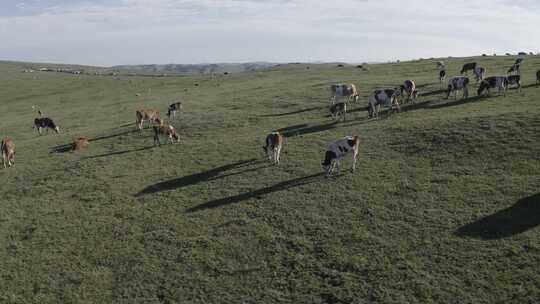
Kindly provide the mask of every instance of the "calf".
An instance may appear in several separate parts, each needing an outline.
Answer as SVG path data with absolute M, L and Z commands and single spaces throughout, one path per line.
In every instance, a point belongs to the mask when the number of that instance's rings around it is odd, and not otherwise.
M 179 136 L 176 131 L 174 127 L 171 125 L 160 123 L 160 125 L 158 126 L 153 126 L 154 134 L 154 145 L 156 145 L 156 141 L 159 145 L 161 145 L 160 138 L 159 140 L 160 135 L 168 137 L 169 140 L 172 145 L 176 139 L 177 144 L 178 142 L 179 144 Z
M 484 80 L 486 73 L 486 69 L 482 67 L 476 67 L 473 72 L 474 72 L 475 78 L 477 82 Z
M 11 167 L 15 162 L 15 146 L 12 140 L 8 139 L 3 139 L 0 148 L 2 154 L 3 164 L 4 168 L 7 168 L 7 166 Z
M 439 73 L 439 80 L 442 87 L 444 80 L 445 82 L 446 76 L 446 70 L 441 70 Z
M 464 64 L 460 73 L 461 74 L 467 73 L 468 71 L 472 70 L 474 71 L 477 65 L 476 61 L 471 63 L 468 63 Z
M 275 164 L 279 164 L 280 160 L 280 153 L 283 145 L 284 139 L 283 135 L 278 132 L 273 132 L 269 134 L 268 134 L 265 140 L 265 146 L 262 147 L 270 161 Z
M 540 85 L 540 70 L 538 70 L 536 74 L 536 84 L 537 86 Z
M 400 92 L 401 96 L 405 96 L 405 103 L 407 103 L 410 101 L 415 102 L 418 95 L 414 81 L 410 80 L 406 80 L 403 85 L 400 86 Z
M 89 140 L 87 138 L 83 137 L 76 139 L 73 144 L 73 151 L 80 151 L 87 148 L 89 144 Z
M 344 156 L 350 152 L 352 152 L 353 161 L 352 168 L 352 172 L 355 172 L 356 163 L 359 149 L 359 143 L 360 141 L 358 136 L 349 136 L 330 143 L 327 147 L 324 160 L 321 165 L 326 172 L 326 176 L 330 176 L 335 168 L 336 166 L 338 175 L 340 171 L 340 164 L 341 160 Z
M 177 102 L 170 105 L 169 104 L 167 115 L 168 118 L 171 119 L 171 115 L 172 115 L 172 119 L 175 119 L 176 117 L 176 113 L 179 112 L 181 113 L 183 108 L 181 102 Z
M 38 133 L 42 136 L 42 129 L 46 129 L 48 134 L 48 130 L 50 129 L 54 130 L 57 134 L 60 132 L 60 128 L 56 125 L 52 119 L 48 118 L 35 118 L 34 123 L 33 129 L 37 129 Z
M 373 92 L 370 96 L 368 102 L 368 112 L 370 118 L 377 117 L 381 106 L 382 105 L 391 107 L 392 110 L 395 106 L 398 112 L 400 111 L 400 107 L 397 98 L 399 95 L 399 91 L 395 89 L 378 89 Z
M 477 92 L 479 97 L 485 95 L 485 91 L 487 91 L 488 96 L 490 93 L 490 89 L 495 89 L 495 87 L 498 91 L 499 96 L 502 92 L 505 97 L 506 95 L 506 91 L 508 87 L 508 78 L 505 76 L 490 76 L 492 77 L 488 77 L 481 82 Z
M 330 111 L 331 115 L 334 119 L 339 120 L 340 117 L 344 119 L 342 120 L 345 121 L 346 120 L 346 116 L 347 106 L 345 102 L 339 102 L 341 103 L 336 103 L 331 105 L 330 107 Z
M 457 97 L 457 91 L 463 90 L 463 97 L 464 99 L 468 98 L 469 92 L 468 94 L 468 89 L 469 83 L 470 81 L 468 77 L 464 76 L 456 76 L 449 79 L 448 82 L 447 96 L 445 97 L 448 99 L 451 93 L 454 92 L 454 99 L 458 98 Z
M 508 78 L 508 86 L 514 86 L 517 88 L 518 92 L 521 92 L 521 79 L 520 75 L 510 75 L 506 78 Z
M 355 102 L 359 99 L 359 94 L 355 85 L 353 84 L 335 84 L 330 86 L 331 94 L 331 101 L 333 105 L 336 102 L 336 98 L 348 98 L 345 100 L 350 101 L 352 98 L 353 102 Z
M 158 111 L 152 110 L 137 110 L 136 113 L 136 124 L 138 128 L 138 129 L 142 131 L 144 121 L 159 123 L 161 122 L 160 115 Z

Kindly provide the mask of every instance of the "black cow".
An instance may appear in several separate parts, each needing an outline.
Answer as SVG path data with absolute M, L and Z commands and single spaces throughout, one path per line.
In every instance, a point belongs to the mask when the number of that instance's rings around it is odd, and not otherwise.
M 42 136 L 42 129 L 46 129 L 48 133 L 49 128 L 50 129 L 54 130 L 57 134 L 60 132 L 60 128 L 56 125 L 52 119 L 48 118 L 35 118 L 34 123 L 33 129 L 37 129 L 38 133 Z
M 536 74 L 536 84 L 539 85 L 540 85 L 540 70 L 538 70 Z
M 439 79 L 441 84 L 441 86 L 446 78 L 446 70 L 441 70 L 439 73 Z
M 170 120 L 172 114 L 172 119 L 175 119 L 176 117 L 176 113 L 179 112 L 181 113 L 183 108 L 183 107 L 181 102 L 177 102 L 170 105 L 169 104 L 167 115 Z
M 512 75 L 519 75 L 520 73 L 520 65 L 518 64 L 514 64 L 507 72 L 507 74 Z
M 468 63 L 464 64 L 460 73 L 461 74 L 467 73 L 468 71 L 472 70 L 474 71 L 477 66 L 477 63 L 475 62 L 471 62 L 473 63 Z

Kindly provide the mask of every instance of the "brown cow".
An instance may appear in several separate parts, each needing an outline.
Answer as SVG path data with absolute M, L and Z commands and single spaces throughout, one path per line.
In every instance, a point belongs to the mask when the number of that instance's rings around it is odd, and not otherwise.
M 88 139 L 84 137 L 79 137 L 81 138 L 76 139 L 73 144 L 73 151 L 80 151 L 88 147 L 89 143 L 89 141 Z
M 160 135 L 168 137 L 171 144 L 173 144 L 175 139 L 178 144 L 179 142 L 179 136 L 176 131 L 174 127 L 172 125 L 164 124 L 162 121 L 159 126 L 153 126 L 154 134 L 154 145 L 156 145 L 156 141 L 160 146 L 161 144 L 159 137 Z
M 2 139 L 1 147 L 3 163 L 4 168 L 7 168 L 7 164 L 10 168 L 15 162 L 15 146 L 12 140 L 10 139 L 4 139 L 3 141 Z
M 160 115 L 159 111 L 153 110 L 137 110 L 136 113 L 136 124 L 139 130 L 142 130 L 144 121 L 159 123 L 161 122 Z
M 263 146 L 263 149 L 267 155 L 270 161 L 275 164 L 279 164 L 280 160 L 280 154 L 283 144 L 284 140 L 283 135 L 278 132 L 273 132 L 269 134 L 268 134 L 265 141 L 265 146 Z

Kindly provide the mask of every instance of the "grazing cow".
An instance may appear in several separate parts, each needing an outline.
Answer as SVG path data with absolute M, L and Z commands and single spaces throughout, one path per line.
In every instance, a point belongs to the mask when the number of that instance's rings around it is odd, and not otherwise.
M 48 118 L 35 118 L 34 123 L 33 129 L 37 129 L 38 133 L 42 136 L 42 129 L 46 129 L 48 134 L 48 130 L 50 129 L 54 130 L 57 134 L 60 132 L 60 128 L 56 125 L 52 119 Z
M 520 73 L 520 65 L 518 64 L 514 64 L 507 72 L 508 75 L 519 75 Z
M 470 70 L 474 71 L 477 65 L 476 61 L 471 63 L 468 63 L 464 64 L 460 73 L 461 74 L 467 73 Z
M 330 106 L 330 111 L 331 115 L 334 119 L 339 120 L 339 118 L 343 118 L 343 121 L 347 120 L 346 119 L 346 115 L 347 107 L 345 102 L 341 102 L 339 103 L 335 103 Z
M 445 65 L 443 61 L 438 61 L 437 63 L 436 61 L 437 69 L 442 70 L 444 70 L 445 69 Z
M 171 115 L 172 115 L 172 119 L 175 119 L 176 117 L 176 113 L 179 112 L 181 114 L 183 107 L 181 102 L 177 102 L 170 105 L 169 104 L 167 115 L 168 118 L 171 119 Z
M 414 81 L 410 80 L 405 80 L 404 84 L 400 86 L 400 93 L 402 97 L 405 96 L 405 103 L 407 103 L 410 101 L 415 102 L 418 95 Z
M 355 172 L 356 163 L 359 150 L 359 145 L 360 141 L 358 136 L 349 136 L 330 143 L 327 147 L 324 160 L 321 164 L 326 172 L 326 176 L 330 176 L 335 168 L 336 166 L 338 175 L 340 171 L 340 164 L 341 160 L 344 156 L 350 152 L 352 152 L 353 160 L 352 168 L 352 172 Z
M 3 164 L 4 168 L 7 168 L 7 166 L 11 167 L 15 162 L 15 146 L 12 140 L 10 139 L 4 139 L 1 144 L 0 149 L 2 153 Z
M 445 97 L 448 99 L 451 93 L 454 92 L 454 99 L 457 99 L 457 91 L 463 90 L 463 97 L 464 99 L 468 98 L 469 92 L 468 93 L 468 88 L 470 81 L 468 77 L 464 76 L 456 76 L 449 79 L 448 82 L 447 96 Z
M 331 85 L 331 98 L 332 104 L 334 104 L 336 100 L 336 98 L 341 98 L 346 97 L 348 101 L 353 100 L 353 103 L 357 101 L 359 97 L 359 94 L 355 85 L 353 84 L 333 84 L 335 85 Z
M 168 125 L 161 122 L 159 126 L 155 125 L 154 127 L 153 125 L 154 135 L 154 145 L 156 145 L 156 141 L 160 146 L 161 144 L 159 137 L 160 135 L 165 136 L 169 139 L 170 143 L 173 144 L 175 139 L 178 144 L 179 142 L 179 136 L 176 131 L 174 127 L 172 125 Z
M 373 92 L 370 96 L 368 102 L 368 112 L 370 118 L 377 117 L 381 106 L 382 105 L 391 107 L 392 110 L 395 106 L 398 112 L 400 111 L 400 106 L 397 98 L 400 94 L 397 89 L 378 89 Z
M 136 113 L 136 124 L 138 128 L 138 129 L 142 131 L 144 121 L 159 123 L 161 123 L 160 115 L 158 111 L 152 110 L 137 110 Z
M 270 161 L 275 164 L 279 164 L 280 160 L 280 153 L 283 145 L 284 139 L 283 135 L 278 132 L 273 132 L 269 134 L 268 134 L 265 140 L 265 146 L 262 147 Z
M 536 74 L 536 84 L 537 86 L 540 85 L 540 70 L 538 70 Z
M 524 59 L 522 58 L 517 58 L 514 64 L 514 65 L 518 65 L 523 62 Z
M 486 69 L 482 67 L 476 67 L 473 72 L 474 72 L 475 78 L 477 83 L 478 82 L 484 80 L 486 73 Z
M 505 97 L 506 95 L 506 91 L 508 87 L 508 77 L 506 76 L 490 76 L 492 77 L 488 77 L 481 82 L 477 92 L 479 97 L 480 96 L 484 95 L 485 91 L 487 91 L 488 96 L 491 92 L 490 89 L 495 89 L 495 87 L 498 91 L 498 96 L 502 92 Z
M 508 86 L 514 86 L 517 88 L 518 92 L 521 92 L 521 79 L 520 75 L 510 75 L 506 78 L 508 78 Z
M 442 86 L 446 78 L 446 70 L 441 70 L 439 73 L 439 79 L 441 86 Z

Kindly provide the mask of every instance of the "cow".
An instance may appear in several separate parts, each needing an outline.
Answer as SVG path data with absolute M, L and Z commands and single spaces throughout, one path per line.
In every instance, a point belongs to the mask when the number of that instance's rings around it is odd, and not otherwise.
M 336 97 L 337 98 L 347 97 L 347 101 L 353 100 L 353 103 L 357 101 L 359 97 L 359 94 L 355 85 L 353 84 L 335 84 L 330 86 L 331 92 L 331 100 L 333 105 L 336 101 Z
M 402 97 L 405 97 L 405 103 L 407 103 L 410 101 L 415 102 L 418 95 L 415 84 L 413 80 L 405 80 L 403 85 L 400 86 L 400 93 Z
M 339 120 L 339 118 L 342 118 L 344 122 L 346 119 L 347 106 L 345 102 L 341 102 L 339 103 L 335 103 L 330 106 L 330 111 L 331 115 L 334 119 Z
M 474 72 L 475 78 L 477 83 L 478 82 L 484 80 L 486 73 L 486 69 L 482 67 L 476 67 L 473 72 Z
M 73 151 L 79 151 L 83 150 L 87 148 L 89 144 L 89 140 L 88 139 L 84 137 L 80 137 L 75 140 L 73 144 Z
M 514 64 L 514 65 L 518 65 L 522 63 L 524 59 L 525 58 L 517 58 Z
M 477 63 L 475 62 L 470 62 L 472 63 L 468 63 L 464 64 L 460 73 L 461 74 L 467 73 L 468 71 L 473 70 L 473 72 L 477 65 Z
M 48 134 L 48 132 L 49 128 L 50 129 L 54 130 L 57 134 L 60 133 L 60 127 L 56 125 L 52 119 L 48 118 L 44 117 L 46 118 L 35 118 L 34 123 L 33 129 L 37 129 L 39 135 L 42 135 L 42 129 L 46 129 Z
M 468 93 L 468 88 L 470 81 L 468 77 L 464 76 L 456 76 L 449 79 L 448 82 L 447 96 L 445 97 L 448 99 L 451 93 L 454 92 L 454 99 L 457 99 L 457 91 L 463 90 L 463 97 L 464 99 L 468 98 L 469 92 Z
M 382 105 L 391 107 L 392 110 L 395 106 L 398 112 L 401 110 L 399 104 L 398 99 L 400 92 L 396 89 L 376 89 L 370 96 L 368 102 L 368 112 L 370 118 L 377 117 L 381 106 Z
M 181 114 L 183 107 L 181 102 L 177 102 L 170 105 L 169 104 L 167 115 L 168 118 L 171 119 L 171 115 L 172 115 L 172 119 L 175 119 L 176 117 L 176 113 L 179 112 Z
M 508 88 L 508 80 L 507 76 L 490 76 L 492 77 L 488 77 L 481 82 L 477 92 L 479 97 L 480 96 L 484 95 L 486 90 L 488 95 L 490 94 L 490 89 L 495 89 L 495 87 L 498 91 L 498 95 L 502 93 L 505 97 L 506 95 L 506 91 Z
M 537 86 L 540 85 L 540 70 L 538 70 L 536 74 L 536 84 Z
M 518 64 L 514 64 L 512 67 L 511 66 L 507 72 L 508 75 L 519 75 L 520 73 L 520 65 Z
M 15 146 L 12 140 L 10 139 L 3 139 L 1 143 L 0 149 L 2 154 L 3 164 L 4 168 L 7 168 L 7 166 L 11 167 L 15 162 Z
M 159 112 L 154 110 L 137 110 L 136 113 L 136 124 L 139 130 L 142 131 L 144 121 L 152 122 L 157 123 L 161 123 L 161 120 Z
M 508 77 L 507 75 L 508 81 L 508 86 L 514 86 L 517 88 L 518 92 L 521 92 L 521 76 L 519 75 L 509 75 Z
M 441 70 L 445 70 L 445 65 L 443 61 L 438 61 L 437 63 L 436 61 L 437 69 Z
M 174 127 L 172 125 L 164 124 L 164 123 L 160 121 L 160 125 L 155 125 L 153 126 L 154 136 L 154 145 L 158 144 L 161 145 L 160 138 L 159 140 L 160 135 L 165 136 L 169 139 L 169 140 L 172 145 L 176 139 L 177 144 L 178 142 L 179 144 L 179 136 L 176 131 Z
M 279 164 L 280 160 L 280 156 L 281 150 L 283 146 L 284 139 L 283 135 L 278 132 L 272 132 L 266 136 L 265 142 L 265 146 L 263 146 L 263 149 L 270 161 L 274 164 Z
M 346 136 L 346 137 L 330 143 L 327 147 L 324 160 L 321 164 L 326 173 L 327 177 L 331 175 L 336 166 L 338 175 L 340 171 L 340 163 L 343 157 L 350 152 L 352 152 L 353 161 L 352 168 L 352 172 L 355 172 L 360 140 L 358 136 Z
M 441 86 L 442 86 L 446 78 L 446 70 L 441 70 L 439 73 L 439 79 Z

